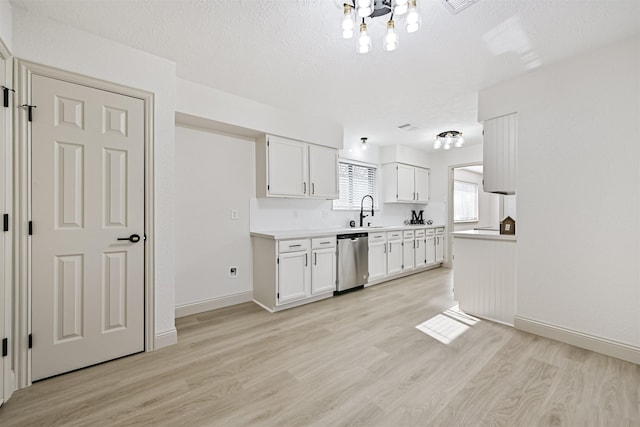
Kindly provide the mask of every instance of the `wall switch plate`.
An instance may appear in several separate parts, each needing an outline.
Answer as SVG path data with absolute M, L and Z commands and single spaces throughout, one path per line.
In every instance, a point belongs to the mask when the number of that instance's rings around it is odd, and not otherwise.
M 237 267 L 231 267 L 229 268 L 229 272 L 228 274 L 229 278 L 233 278 L 237 277 Z
M 231 212 L 231 219 L 234 220 L 238 220 L 239 218 L 239 213 L 237 209 L 232 209 Z

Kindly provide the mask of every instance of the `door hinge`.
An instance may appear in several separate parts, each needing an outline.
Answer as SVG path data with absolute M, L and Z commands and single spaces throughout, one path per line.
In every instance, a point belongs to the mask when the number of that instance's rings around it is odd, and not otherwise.
M 3 91 L 3 106 L 6 108 L 10 107 L 9 106 L 9 92 L 14 92 L 15 94 L 15 90 L 9 88 L 4 86 L 1 86 L 1 87 Z
M 5 232 L 9 231 L 9 214 L 4 214 L 3 217 L 3 231 Z
M 36 108 L 37 108 L 37 106 L 25 104 L 23 104 L 22 107 L 23 108 L 27 109 L 28 119 L 29 123 L 33 121 L 33 109 Z
M 3 338 L 2 343 L 2 357 L 4 357 L 8 356 L 8 338 Z
M 33 339 L 32 334 L 29 334 L 28 339 L 28 348 L 31 349 L 33 345 Z
M 34 222 L 30 221 L 28 223 L 28 235 L 32 235 L 33 233 L 33 223 Z

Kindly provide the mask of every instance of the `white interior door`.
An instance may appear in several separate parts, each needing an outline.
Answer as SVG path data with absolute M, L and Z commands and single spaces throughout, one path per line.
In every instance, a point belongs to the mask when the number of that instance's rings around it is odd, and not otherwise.
M 144 350 L 144 102 L 140 99 L 35 75 L 32 79 L 32 104 L 36 105 L 32 125 L 32 218 L 33 222 L 31 275 L 32 281 L 32 380 L 37 380 Z M 133 235 L 140 236 L 138 242 Z

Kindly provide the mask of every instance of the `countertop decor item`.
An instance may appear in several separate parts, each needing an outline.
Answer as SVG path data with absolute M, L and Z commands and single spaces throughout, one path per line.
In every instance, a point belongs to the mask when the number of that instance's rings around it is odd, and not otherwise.
M 515 235 L 515 220 L 513 219 L 509 216 L 507 216 L 504 220 L 500 222 L 500 234 L 503 235 L 503 234 L 510 235 Z

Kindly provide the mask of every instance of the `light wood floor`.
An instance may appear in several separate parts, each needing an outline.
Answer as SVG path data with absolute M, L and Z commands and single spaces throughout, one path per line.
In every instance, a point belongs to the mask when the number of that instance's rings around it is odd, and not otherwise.
M 416 325 L 452 306 L 452 271 L 438 269 L 272 315 L 250 303 L 177 320 L 179 344 L 156 352 L 137 355 L 33 384 L 30 388 L 19 391 L 0 410 L 0 426 L 73 425 L 94 426 L 113 425 L 205 426 L 340 426 L 353 425 L 376 426 L 640 426 L 639 406 L 640 366 L 484 321 L 480 322 L 447 346 L 415 329 Z

